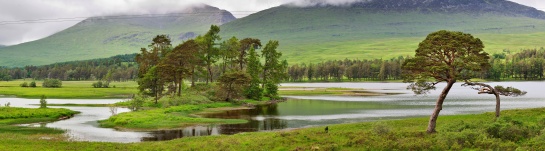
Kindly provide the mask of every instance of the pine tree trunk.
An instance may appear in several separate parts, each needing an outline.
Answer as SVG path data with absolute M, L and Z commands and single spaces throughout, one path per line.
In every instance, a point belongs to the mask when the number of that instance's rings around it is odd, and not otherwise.
M 436 103 L 436 105 L 433 114 L 431 115 L 427 129 L 427 132 L 430 133 L 434 133 L 436 132 L 435 127 L 436 129 L 436 124 L 438 116 L 442 108 L 443 103 L 453 85 L 456 81 L 457 80 L 450 80 L 452 81 L 448 81 L 447 85 L 443 90 Z
M 494 90 L 494 94 L 496 98 L 496 118 L 499 118 L 500 116 L 500 98 L 499 94 L 495 91 Z

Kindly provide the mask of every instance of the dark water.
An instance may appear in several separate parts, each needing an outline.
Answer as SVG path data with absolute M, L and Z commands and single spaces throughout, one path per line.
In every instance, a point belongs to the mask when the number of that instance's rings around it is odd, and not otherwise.
M 123 132 L 112 129 L 98 127 L 97 121 L 105 119 L 112 115 L 107 107 L 62 107 L 83 112 L 70 119 L 46 124 L 45 126 L 67 130 L 67 134 L 72 140 L 79 141 L 133 142 L 148 141 L 159 141 L 187 137 L 227 134 L 234 134 L 244 132 L 266 131 L 329 125 L 333 124 L 359 122 L 389 119 L 399 119 L 411 117 L 424 117 L 430 115 L 443 85 L 439 85 L 438 89 L 425 96 L 415 96 L 409 91 L 405 90 L 407 84 L 403 83 L 297 83 L 293 84 L 281 84 L 285 86 L 312 87 L 332 87 L 361 88 L 372 91 L 391 93 L 403 93 L 398 95 L 376 96 L 365 97 L 357 96 L 284 96 L 292 99 L 282 103 L 271 105 L 258 106 L 254 109 L 230 111 L 205 115 L 212 118 L 231 118 L 246 119 L 250 122 L 243 124 L 192 126 L 177 130 L 167 130 L 147 132 Z M 495 107 L 495 100 L 493 95 L 478 95 L 476 91 L 466 87 L 462 87 L 458 84 L 453 87 L 446 100 L 440 115 L 467 114 L 493 112 Z M 528 91 L 528 95 L 521 97 L 502 97 L 502 109 L 529 108 L 545 107 L 545 92 L 542 88 L 545 82 L 504 82 L 500 83 L 488 83 L 494 85 L 513 86 Z M 36 107 L 27 104 L 39 104 L 37 99 L 0 98 L 0 104 L 11 102 L 12 106 L 27 107 Z M 48 99 L 49 103 L 109 104 L 123 100 L 62 100 Z M 129 110 L 121 107 L 118 112 L 126 112 Z

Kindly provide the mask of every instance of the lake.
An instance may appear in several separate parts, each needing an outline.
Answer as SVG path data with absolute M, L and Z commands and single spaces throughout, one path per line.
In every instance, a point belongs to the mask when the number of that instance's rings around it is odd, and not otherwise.
M 107 107 L 62 107 L 83 112 L 70 119 L 46 124 L 45 126 L 67 130 L 66 134 L 72 139 L 78 141 L 134 142 L 167 140 L 184 137 L 230 134 L 245 132 L 265 131 L 330 125 L 331 124 L 348 123 L 390 119 L 398 119 L 412 117 L 426 117 L 431 114 L 438 96 L 445 84 L 439 84 L 436 89 L 426 96 L 414 96 L 411 91 L 405 89 L 408 84 L 404 83 L 285 83 L 281 86 L 300 87 L 327 87 L 360 88 L 371 91 L 389 93 L 402 93 L 397 95 L 373 96 L 284 96 L 290 98 L 288 101 L 272 105 L 258 106 L 254 109 L 230 111 L 206 115 L 207 117 L 226 118 L 237 118 L 248 119 L 249 123 L 241 124 L 195 126 L 177 130 L 170 130 L 147 132 L 122 132 L 107 128 L 100 128 L 96 121 L 106 119 L 111 115 Z M 483 94 L 479 95 L 476 90 L 461 86 L 458 82 L 451 90 L 445 101 L 441 115 L 466 114 L 493 112 L 495 108 L 495 99 L 493 95 Z M 527 95 L 519 97 L 508 97 L 502 96 L 502 109 L 529 108 L 545 107 L 545 92 L 540 89 L 545 83 L 545 82 L 507 82 L 487 83 L 493 85 L 512 86 L 527 91 Z M 48 99 L 48 103 L 110 104 L 123 100 L 74 100 Z M 29 107 L 36 107 L 27 104 L 39 104 L 37 99 L 0 98 L 0 104 L 11 102 L 12 106 Z M 117 112 L 128 112 L 127 108 L 120 108 Z

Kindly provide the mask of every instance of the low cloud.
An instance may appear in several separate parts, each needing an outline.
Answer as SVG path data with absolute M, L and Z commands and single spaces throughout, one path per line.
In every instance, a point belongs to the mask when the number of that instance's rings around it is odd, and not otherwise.
M 340 6 L 344 6 L 359 2 L 368 2 L 373 0 L 182 0 L 100 0 L 4 0 L 0 2 L 0 45 L 11 45 L 39 39 L 50 35 L 74 25 L 87 17 L 96 16 L 104 16 L 130 14 L 158 14 L 175 12 L 179 12 L 185 8 L 191 6 L 206 4 L 230 11 L 236 17 L 240 18 L 262 10 L 277 6 L 286 4 L 299 7 L 320 6 L 329 5 Z M 538 9 L 545 10 L 545 3 L 541 0 L 509 0 L 511 1 L 534 7 Z M 39 20 L 33 23 L 20 22 L 24 20 Z M 11 21 L 17 21 L 17 24 L 4 24 Z M 48 21 L 42 21 L 45 19 L 51 19 Z M 69 18 L 63 20 L 59 18 Z
M 294 1 L 288 4 L 289 5 L 291 5 L 301 7 L 320 6 L 332 5 L 335 6 L 347 6 L 357 2 L 369 2 L 373 0 L 294 0 Z

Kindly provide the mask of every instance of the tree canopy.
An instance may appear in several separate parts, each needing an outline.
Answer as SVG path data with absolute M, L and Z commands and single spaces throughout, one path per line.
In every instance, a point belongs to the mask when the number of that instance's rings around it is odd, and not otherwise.
M 427 130 L 428 133 L 434 133 L 435 131 L 437 117 L 442 109 L 442 105 L 453 84 L 460 80 L 468 80 L 473 77 L 475 73 L 486 69 L 490 66 L 488 61 L 489 57 L 487 53 L 483 51 L 484 46 L 481 40 L 469 34 L 460 32 L 441 30 L 430 34 L 421 42 L 416 50 L 415 57 L 407 59 L 402 65 L 405 81 L 414 83 L 408 86 L 418 94 L 424 93 L 428 90 L 433 89 L 437 83 L 443 82 L 447 82 L 447 86 L 443 90 L 436 103 L 434 111 L 430 118 Z M 430 82 L 427 80 L 433 80 Z

